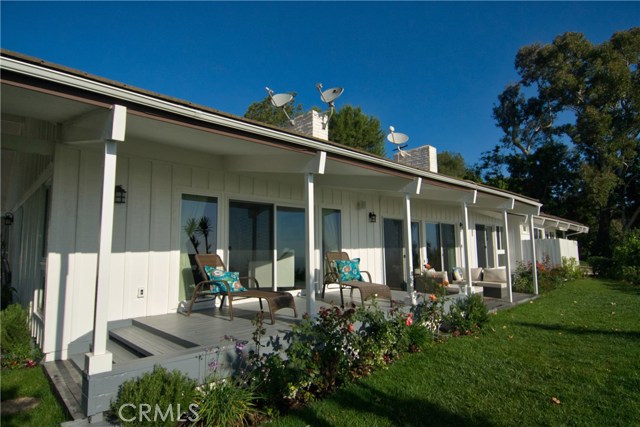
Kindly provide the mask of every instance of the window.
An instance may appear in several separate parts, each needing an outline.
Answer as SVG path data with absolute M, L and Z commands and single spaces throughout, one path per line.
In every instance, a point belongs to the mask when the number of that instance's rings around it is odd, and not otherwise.
M 181 204 L 180 255 L 180 281 L 179 298 L 183 300 L 189 297 L 196 283 L 202 281 L 195 261 L 195 255 L 202 253 L 215 253 L 217 249 L 217 235 L 218 205 L 217 198 L 213 197 L 183 194 Z
M 498 256 L 498 266 L 506 266 L 506 253 L 504 248 L 505 246 L 504 240 L 506 236 L 504 234 L 504 226 L 496 226 L 496 252 Z
M 327 252 L 338 251 L 342 250 L 341 231 L 341 211 L 334 209 L 328 209 L 322 209 L 322 253 L 323 265 L 325 262 L 325 255 Z M 324 270 L 325 274 L 329 272 L 330 269 L 328 265 L 324 265 Z

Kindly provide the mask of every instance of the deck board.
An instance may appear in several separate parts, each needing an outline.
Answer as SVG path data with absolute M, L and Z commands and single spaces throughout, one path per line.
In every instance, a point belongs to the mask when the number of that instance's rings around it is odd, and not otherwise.
M 129 326 L 109 331 L 110 337 L 128 346 L 141 354 L 148 356 L 164 354 L 184 350 L 184 346 L 175 343 L 138 327 L 134 326 Z

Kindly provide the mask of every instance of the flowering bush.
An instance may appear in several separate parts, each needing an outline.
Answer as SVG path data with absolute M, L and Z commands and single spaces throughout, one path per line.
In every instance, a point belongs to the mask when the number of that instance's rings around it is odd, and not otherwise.
M 574 265 L 575 260 L 572 262 L 563 260 L 563 266 L 554 266 L 551 262 L 550 258 L 547 254 L 542 260 L 536 263 L 538 278 L 539 293 L 543 293 L 552 290 L 560 286 L 567 280 L 573 279 L 575 274 L 579 273 L 578 265 Z M 531 263 L 519 263 L 516 272 L 515 279 L 512 286 L 513 291 L 534 294 L 533 272 Z
M 438 338 L 440 331 L 440 327 L 444 318 L 444 298 L 446 294 L 446 287 L 450 285 L 447 280 L 436 285 L 433 293 L 426 295 L 419 295 L 420 300 L 416 306 L 412 307 L 411 312 L 414 316 L 414 322 L 423 327 L 432 334 L 434 338 Z
M 287 332 L 281 341 L 279 337 L 271 337 L 263 344 L 265 330 L 261 319 L 257 319 L 254 339 L 255 349 L 248 352 L 243 370 L 257 390 L 264 398 L 264 403 L 280 410 L 298 406 L 316 398 L 328 394 L 351 380 L 367 375 L 376 369 L 386 367 L 406 351 L 418 351 L 430 337 L 425 328 L 417 326 L 414 312 L 406 313 L 396 307 L 386 314 L 374 303 L 367 307 L 351 307 L 344 310 L 338 307 L 321 308 L 315 319 L 305 315 L 300 323 Z

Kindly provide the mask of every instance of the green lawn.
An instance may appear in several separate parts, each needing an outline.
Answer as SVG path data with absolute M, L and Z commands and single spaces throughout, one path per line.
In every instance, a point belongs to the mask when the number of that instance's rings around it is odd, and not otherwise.
M 640 288 L 592 279 L 586 279 L 570 283 L 532 302 L 494 315 L 482 335 L 450 339 L 419 354 L 408 355 L 394 365 L 340 391 L 328 399 L 316 403 L 272 422 L 276 426 L 454 426 L 565 426 L 640 426 Z
M 34 397 L 40 399 L 39 405 L 31 410 L 12 415 L 2 415 L 1 420 L 2 427 L 19 427 L 36 426 L 40 427 L 57 426 L 67 420 L 65 412 L 58 403 L 46 378 L 41 366 L 33 368 L 24 368 L 13 370 L 1 370 L 1 401 L 23 397 Z

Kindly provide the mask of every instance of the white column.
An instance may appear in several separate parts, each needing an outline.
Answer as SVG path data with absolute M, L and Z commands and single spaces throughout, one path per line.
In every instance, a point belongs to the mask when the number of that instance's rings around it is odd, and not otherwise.
M 109 270 L 112 240 L 114 208 L 116 163 L 117 157 L 116 141 L 105 141 L 103 185 L 102 192 L 102 205 L 100 227 L 100 238 L 97 271 L 93 341 L 93 352 L 85 355 L 85 370 L 90 374 L 111 371 L 112 355 L 105 349 L 108 338 L 107 324 L 108 320 L 108 309 L 107 305 L 108 299 Z
M 465 294 L 470 295 L 472 292 L 471 265 L 470 262 L 470 251 L 471 249 L 469 243 L 469 227 L 468 206 L 467 202 L 462 203 L 463 229 L 463 239 L 465 262 L 465 271 L 464 275 L 466 280 Z
M 537 295 L 539 294 L 538 281 L 537 269 L 536 264 L 537 266 L 536 251 L 535 237 L 534 226 L 534 220 L 533 215 L 529 215 L 529 228 L 531 245 L 532 261 L 532 269 L 534 288 L 534 294 Z
M 508 216 L 507 209 L 503 209 L 503 214 L 504 230 L 505 240 L 506 266 L 506 277 L 508 290 L 509 300 L 510 302 L 514 302 L 513 301 L 511 274 L 511 260 L 509 239 Z
M 407 285 L 407 293 L 406 300 L 413 305 L 417 303 L 414 292 L 413 258 L 412 250 L 411 237 L 411 201 L 409 192 L 404 194 L 404 228 L 403 235 L 405 243 L 405 252 L 406 256 L 405 265 L 405 281 Z
M 113 105 L 103 131 L 104 149 L 104 160 L 99 245 L 95 299 L 94 324 L 92 352 L 85 354 L 85 371 L 90 375 L 97 373 L 110 371 L 112 367 L 112 354 L 106 350 L 106 346 L 108 338 L 108 303 L 109 281 L 110 259 L 112 246 L 114 203 L 116 179 L 117 141 L 124 141 L 126 125 L 126 106 Z
M 310 315 L 314 315 L 316 311 L 315 292 L 317 275 L 316 270 L 315 241 L 315 212 L 314 189 L 314 173 L 305 173 L 305 193 L 304 191 L 306 213 L 305 218 L 306 250 L 306 312 Z

